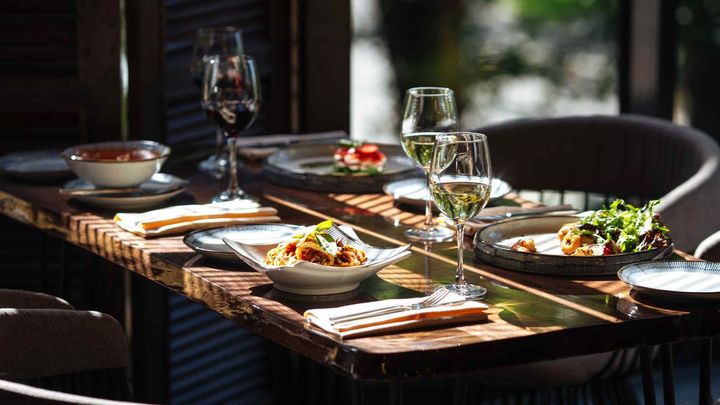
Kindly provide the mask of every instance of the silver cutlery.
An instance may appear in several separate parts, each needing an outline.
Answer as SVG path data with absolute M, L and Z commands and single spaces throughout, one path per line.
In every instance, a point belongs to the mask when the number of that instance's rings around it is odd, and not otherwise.
M 509 212 L 503 214 L 493 215 L 485 215 L 477 216 L 472 219 L 474 221 L 481 221 L 485 222 L 490 221 L 498 221 L 518 217 L 523 217 L 538 216 L 550 213 L 569 211 L 570 212 L 578 212 L 569 204 L 562 205 L 550 206 L 544 207 L 530 208 L 519 211 Z
M 399 312 L 422 309 L 439 305 L 442 301 L 449 293 L 449 291 L 444 289 L 439 289 L 433 293 L 433 294 L 414 304 L 396 305 L 388 307 L 369 310 L 331 317 L 329 319 L 332 324 L 343 323 L 354 321 L 366 318 L 389 314 Z

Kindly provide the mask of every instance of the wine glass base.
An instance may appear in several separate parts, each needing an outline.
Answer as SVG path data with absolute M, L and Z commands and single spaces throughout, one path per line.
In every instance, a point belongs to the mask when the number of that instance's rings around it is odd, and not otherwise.
M 469 284 L 457 285 L 453 284 L 440 287 L 441 288 L 464 297 L 467 299 L 480 299 L 484 298 L 487 294 L 487 289 L 483 287 L 475 285 Z
M 200 172 L 210 175 L 217 179 L 220 179 L 228 172 L 229 164 L 228 160 L 226 156 L 220 156 L 213 154 L 199 163 L 198 168 Z
M 448 241 L 452 239 L 454 235 L 453 231 L 447 228 L 437 227 L 431 228 L 414 228 L 408 229 L 403 233 L 410 241 L 427 242 L 439 242 Z
M 228 190 L 224 191 L 212 198 L 211 201 L 213 203 L 244 200 L 242 201 L 252 201 L 257 202 L 258 198 L 245 193 L 245 192 L 239 189 L 233 192 Z

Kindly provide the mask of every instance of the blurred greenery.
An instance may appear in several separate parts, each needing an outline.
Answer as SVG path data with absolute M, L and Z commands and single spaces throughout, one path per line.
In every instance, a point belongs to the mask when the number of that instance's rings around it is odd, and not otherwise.
M 409 0 L 403 1 L 381 0 L 382 25 L 381 34 L 388 46 L 397 84 L 397 103 L 400 110 L 405 89 L 418 85 L 451 87 L 455 90 L 460 111 L 473 105 L 476 110 L 495 101 L 509 78 L 528 77 L 541 79 L 548 94 L 543 111 L 526 111 L 521 113 L 528 114 L 550 112 L 554 97 L 603 99 L 616 93 L 615 37 L 618 5 L 617 1 L 583 0 L 451 0 L 447 1 L 423 0 Z M 481 117 L 475 123 L 491 117 Z
M 717 73 L 720 69 L 720 1 L 714 0 L 678 0 L 675 14 L 676 20 L 678 55 L 678 96 L 676 102 L 679 108 L 687 114 L 690 124 L 712 135 L 716 140 L 720 140 L 720 114 L 717 106 L 720 93 L 720 77 Z

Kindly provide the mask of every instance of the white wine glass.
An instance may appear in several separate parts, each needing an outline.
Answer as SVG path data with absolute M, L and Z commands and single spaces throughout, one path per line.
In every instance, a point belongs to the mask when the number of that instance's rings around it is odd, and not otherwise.
M 491 192 L 491 166 L 487 138 L 484 134 L 468 132 L 453 132 L 437 136 L 432 161 L 430 167 L 430 188 L 432 197 L 439 210 L 452 220 L 457 230 L 457 266 L 454 284 L 442 287 L 469 299 L 483 298 L 487 292 L 484 287 L 468 284 L 464 277 L 463 258 L 464 226 L 466 221 L 478 215 L 488 202 Z
M 440 133 L 457 130 L 457 111 L 455 102 L 454 93 L 451 89 L 442 87 L 416 87 L 407 90 L 404 107 L 402 125 L 402 144 L 406 153 L 419 166 L 423 169 L 426 177 L 426 183 L 429 190 L 428 175 L 435 137 Z M 432 204 L 431 197 L 426 197 L 425 218 L 422 228 L 412 228 L 405 231 L 405 235 L 409 240 L 424 242 L 443 241 L 452 239 L 452 230 L 442 227 L 433 226 Z

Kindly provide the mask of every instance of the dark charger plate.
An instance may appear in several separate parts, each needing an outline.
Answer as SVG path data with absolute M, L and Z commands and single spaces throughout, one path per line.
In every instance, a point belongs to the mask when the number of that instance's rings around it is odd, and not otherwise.
M 378 144 L 379 148 L 387 156 L 387 161 L 381 173 L 372 175 L 364 174 L 339 174 L 333 172 L 333 143 L 304 143 L 289 146 L 276 152 L 267 158 L 263 167 L 263 171 L 267 180 L 285 186 L 307 190 L 329 192 L 352 193 L 381 193 L 383 184 L 421 174 L 420 170 L 411 159 L 406 156 L 402 148 L 398 145 Z
M 662 259 L 670 255 L 673 250 L 673 245 L 663 248 L 658 248 L 647 251 L 601 256 L 565 256 L 560 251 L 560 242 L 557 238 L 557 232 L 564 224 L 577 222 L 579 218 L 574 216 L 547 215 L 538 217 L 508 220 L 489 225 L 475 234 L 475 255 L 478 260 L 503 268 L 530 273 L 553 275 L 576 276 L 614 275 L 623 266 L 636 263 Z M 511 250 L 510 245 L 520 238 L 533 238 L 539 251 L 533 254 Z

